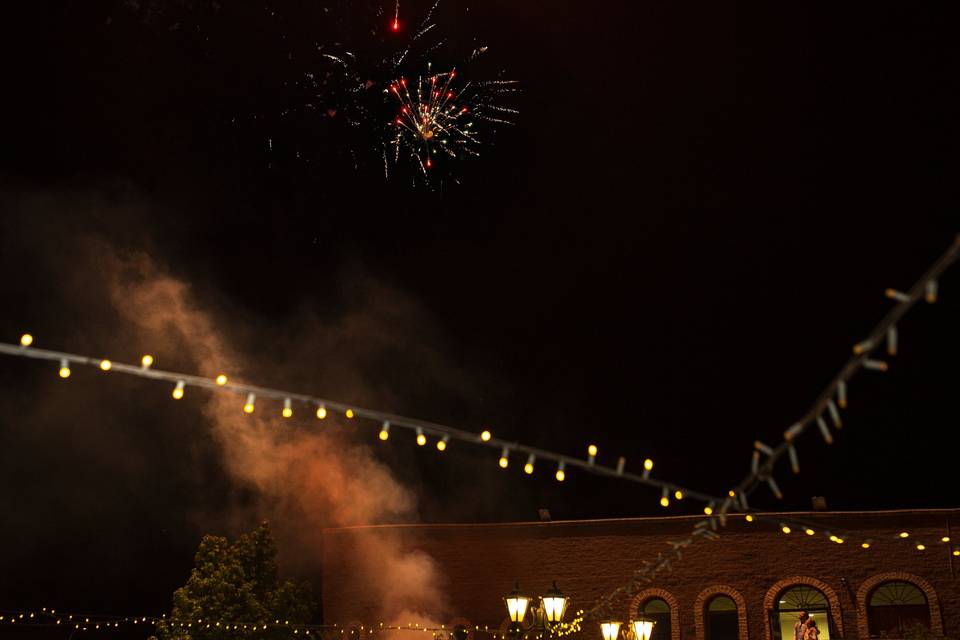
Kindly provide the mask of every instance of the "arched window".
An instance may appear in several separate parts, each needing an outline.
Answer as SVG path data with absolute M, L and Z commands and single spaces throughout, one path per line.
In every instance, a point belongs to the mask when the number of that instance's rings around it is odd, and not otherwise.
M 738 640 L 739 634 L 739 624 L 737 606 L 733 599 L 724 595 L 718 595 L 710 599 L 706 606 L 705 617 L 705 624 L 706 640 Z
M 869 633 L 871 637 L 894 636 L 903 638 L 904 632 L 919 626 L 930 630 L 930 612 L 926 596 L 921 589 L 911 583 L 900 581 L 889 581 L 881 584 L 874 589 L 869 596 L 867 609 Z
M 671 613 L 669 605 L 664 599 L 654 597 L 646 601 L 640 610 L 644 615 L 656 621 L 651 636 L 651 640 L 672 640 Z
M 801 612 L 805 612 L 816 622 L 819 633 L 820 640 L 829 640 L 831 627 L 829 602 L 823 592 L 809 585 L 800 584 L 791 587 L 780 593 L 774 604 L 774 608 L 771 614 L 771 628 L 775 640 L 795 640 L 796 627 Z

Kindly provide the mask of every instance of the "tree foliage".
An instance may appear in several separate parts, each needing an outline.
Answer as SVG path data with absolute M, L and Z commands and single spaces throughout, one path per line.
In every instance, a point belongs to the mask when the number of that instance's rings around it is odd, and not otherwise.
M 240 638 L 256 638 L 260 640 L 289 639 L 293 634 L 282 626 L 309 623 L 314 613 L 314 601 L 309 583 L 280 582 L 276 562 L 277 549 L 268 524 L 263 522 L 256 530 L 242 536 L 232 544 L 224 537 L 208 535 L 202 539 L 195 557 L 195 565 L 186 584 L 174 592 L 172 614 L 157 627 L 158 640 L 236 640 Z M 236 624 L 241 626 L 237 630 L 225 628 Z

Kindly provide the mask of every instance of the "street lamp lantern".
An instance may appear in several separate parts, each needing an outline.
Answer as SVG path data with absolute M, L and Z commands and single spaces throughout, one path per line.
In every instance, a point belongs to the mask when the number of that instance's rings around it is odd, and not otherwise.
M 519 583 L 517 583 L 515 588 L 511 593 L 504 597 L 505 602 L 511 622 L 518 623 L 522 622 L 525 616 L 530 600 L 530 598 L 522 594 L 519 589 Z
M 617 640 L 622 623 L 620 621 L 608 620 L 600 623 L 603 640 Z
M 635 637 L 635 640 L 650 640 L 653 628 L 657 621 L 646 617 L 642 616 L 632 622 L 633 629 Z
M 558 588 L 554 580 L 552 586 L 545 595 L 541 597 L 542 605 L 546 619 L 549 623 L 560 623 L 563 617 L 569 600 Z

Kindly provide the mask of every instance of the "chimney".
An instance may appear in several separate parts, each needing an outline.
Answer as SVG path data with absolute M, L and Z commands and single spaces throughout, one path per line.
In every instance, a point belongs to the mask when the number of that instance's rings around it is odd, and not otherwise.
M 825 497 L 821 496 L 812 496 L 812 507 L 814 511 L 827 511 L 827 506 Z

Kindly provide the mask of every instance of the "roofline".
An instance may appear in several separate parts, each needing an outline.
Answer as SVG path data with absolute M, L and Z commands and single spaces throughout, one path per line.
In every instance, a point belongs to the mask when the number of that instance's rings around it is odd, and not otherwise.
M 703 519 L 703 515 L 683 515 L 679 516 L 648 516 L 640 517 L 537 521 L 454 523 L 404 523 L 353 525 L 338 527 L 326 527 L 321 529 L 322 533 L 331 533 L 364 530 L 393 529 L 419 529 L 496 528 L 569 525 L 577 526 L 620 523 L 625 524 L 641 523 L 697 521 Z M 825 516 L 868 516 L 901 514 L 922 515 L 960 515 L 960 508 L 911 508 L 909 509 L 841 511 L 779 511 L 759 512 L 765 516 L 781 517 L 814 518 Z M 735 517 L 744 515 L 739 513 L 730 513 L 728 517 Z

